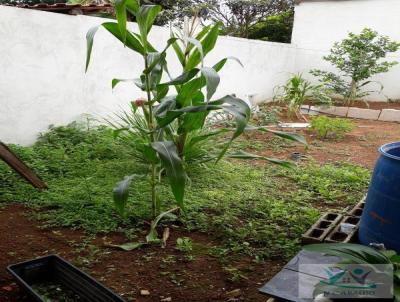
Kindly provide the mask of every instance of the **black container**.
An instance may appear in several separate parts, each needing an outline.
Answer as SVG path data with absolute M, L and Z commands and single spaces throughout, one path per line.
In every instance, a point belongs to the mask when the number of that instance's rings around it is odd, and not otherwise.
M 32 287 L 32 285 L 50 281 L 58 283 L 72 291 L 80 297 L 80 301 L 91 302 L 126 302 L 126 301 L 99 283 L 94 279 L 69 263 L 60 257 L 54 255 L 51 255 L 40 258 L 24 262 L 18 264 L 10 265 L 7 269 L 16 279 L 20 286 L 26 290 L 37 302 L 45 302 Z

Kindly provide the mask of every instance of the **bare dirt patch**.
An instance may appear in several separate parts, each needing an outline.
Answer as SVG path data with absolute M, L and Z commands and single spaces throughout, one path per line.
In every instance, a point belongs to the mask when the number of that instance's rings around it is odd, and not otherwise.
M 175 249 L 176 238 L 185 236 L 190 237 L 195 245 L 205 250 L 213 245 L 212 236 L 199 233 L 190 233 L 178 227 L 171 229 L 171 235 L 167 247 L 163 249 L 158 246 L 153 246 L 128 252 L 108 248 L 105 244 L 109 242 L 118 243 L 127 242 L 122 234 L 113 234 L 105 236 L 96 236 L 85 248 L 79 247 L 79 242 L 84 242 L 87 238 L 82 232 L 65 229 L 42 229 L 37 226 L 37 221 L 32 221 L 28 218 L 31 214 L 31 210 L 21 205 L 13 204 L 0 210 L 0 231 L 2 238 L 0 245 L 0 302 L 31 302 L 32 300 L 23 293 L 5 269 L 8 265 L 33 258 L 50 254 L 57 254 L 82 268 L 104 284 L 129 301 L 159 301 L 166 299 L 172 301 L 226 301 L 233 297 L 237 301 L 266 301 L 265 297 L 258 293 L 258 288 L 280 270 L 283 263 L 279 260 L 271 260 L 261 264 L 257 264 L 247 259 L 225 263 L 205 252 L 195 253 L 194 260 L 188 260 L 185 254 Z M 150 295 L 144 296 L 140 295 L 140 290 L 147 290 Z M 241 275 L 237 281 L 234 277 L 235 272 Z M 233 273 L 228 272 L 232 266 L 237 270 Z M 88 265 L 84 265 L 87 259 Z
M 288 145 L 276 150 L 270 149 L 267 143 L 273 135 L 266 133 L 258 133 L 246 134 L 246 139 L 261 143 L 266 143 L 265 149 L 256 150 L 256 153 L 267 156 L 272 156 L 283 159 L 290 159 L 293 152 L 299 152 L 314 159 L 318 163 L 327 163 L 340 161 L 357 164 L 372 169 L 379 155 L 378 149 L 382 144 L 400 140 L 400 123 L 395 123 L 365 120 L 354 120 L 355 127 L 353 131 L 340 140 L 330 139 L 319 140 L 311 130 L 299 130 L 285 129 L 285 131 L 294 131 L 303 134 L 306 138 L 309 144 L 308 148 L 298 145 Z

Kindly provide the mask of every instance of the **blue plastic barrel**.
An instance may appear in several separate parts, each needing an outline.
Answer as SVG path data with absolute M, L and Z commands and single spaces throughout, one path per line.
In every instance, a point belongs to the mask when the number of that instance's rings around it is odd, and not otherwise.
M 380 156 L 376 164 L 372 177 L 371 183 L 369 188 L 363 213 L 361 219 L 359 233 L 359 239 L 362 244 L 367 245 L 371 243 L 383 243 L 386 248 L 395 250 L 400 254 L 400 142 L 395 142 L 381 146 L 379 150 Z

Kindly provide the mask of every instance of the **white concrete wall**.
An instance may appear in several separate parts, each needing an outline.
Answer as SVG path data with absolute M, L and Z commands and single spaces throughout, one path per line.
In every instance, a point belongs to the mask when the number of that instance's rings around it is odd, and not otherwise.
M 112 36 L 104 30 L 99 31 L 95 39 L 91 66 L 87 74 L 84 73 L 86 46 L 85 36 L 88 29 L 107 20 L 99 18 L 83 16 L 72 16 L 10 7 L 0 6 L 0 140 L 9 143 L 29 144 L 34 142 L 39 132 L 46 130 L 50 124 L 59 125 L 68 123 L 78 118 L 83 112 L 102 118 L 128 105 L 129 101 L 141 96 L 141 91 L 129 84 L 120 84 L 113 93 L 111 89 L 111 79 L 116 78 L 134 78 L 139 76 L 143 65 L 141 57 L 123 46 Z M 289 45 L 225 37 L 221 37 L 214 51 L 208 57 L 207 62 L 210 66 L 226 56 L 234 56 L 240 59 L 244 65 L 244 69 L 234 61 L 229 62 L 221 74 L 221 83 L 218 95 L 234 93 L 240 96 L 255 94 L 262 98 L 271 97 L 274 86 L 282 82 L 294 67 L 295 49 Z M 169 29 L 155 27 L 150 38 L 156 48 L 161 49 L 169 36 Z M 172 63 L 169 67 L 175 75 L 179 75 L 180 69 L 177 60 L 169 53 Z M 130 24 L 134 30 L 137 24 Z
M 84 69 L 86 46 L 85 36 L 88 29 L 105 21 L 105 19 L 83 16 L 72 16 L 10 7 L 0 6 L 0 140 L 9 143 L 30 144 L 34 142 L 39 132 L 46 131 L 49 125 L 63 125 L 75 120 L 85 113 L 101 118 L 113 113 L 127 106 L 128 102 L 142 95 L 140 91 L 132 85 L 122 84 L 112 93 L 110 81 L 114 78 L 133 78 L 139 75 L 143 65 L 140 56 L 125 48 L 109 34 L 103 30 L 99 31 L 96 37 L 90 70 L 86 75 Z M 246 67 L 242 68 L 235 62 L 229 62 L 221 74 L 221 84 L 217 96 L 234 93 L 242 97 L 254 94 L 257 101 L 264 100 L 272 97 L 274 88 L 285 81 L 292 72 L 303 72 L 306 77 L 311 68 L 331 68 L 321 57 L 326 54 L 334 41 L 342 39 L 349 30 L 357 32 L 366 26 L 371 27 L 400 41 L 399 22 L 400 0 L 359 0 L 337 1 L 323 1 L 305 2 L 297 6 L 292 45 L 227 37 L 220 37 L 215 50 L 208 56 L 206 64 L 211 65 L 226 56 L 234 56 L 240 59 Z M 384 93 L 391 98 L 400 99 L 400 87 L 397 82 L 400 77 L 400 66 L 396 66 L 390 73 L 377 77 L 385 86 Z M 150 38 L 153 43 L 158 49 L 162 48 L 169 35 L 169 29 L 155 27 Z M 180 73 L 179 64 L 172 54 L 169 54 L 170 68 L 175 76 Z M 372 95 L 373 100 L 384 99 L 384 96 Z M 134 31 L 136 24 L 130 24 Z M 397 54 L 393 59 L 400 59 Z
M 298 49 L 297 54 L 295 71 L 307 73 L 311 69 L 315 68 L 335 71 L 327 62 L 322 60 L 323 56 L 328 54 L 330 49 L 334 42 L 339 41 L 346 37 L 349 32 L 359 33 L 364 28 L 369 27 L 383 35 L 387 35 L 394 40 L 400 41 L 400 0 L 316 0 L 314 1 L 305 1 L 296 6 L 295 11 L 295 18 L 292 39 L 292 44 Z M 395 99 L 400 99 L 400 88 L 398 79 L 400 78 L 400 63 L 388 73 L 376 76 L 373 80 L 381 82 L 384 86 L 383 94 L 373 94 L 368 98 L 373 101 L 378 100 L 384 101 L 388 98 Z M 388 56 L 388 60 L 400 61 L 400 52 Z M 380 89 L 380 86 L 376 85 L 374 89 Z

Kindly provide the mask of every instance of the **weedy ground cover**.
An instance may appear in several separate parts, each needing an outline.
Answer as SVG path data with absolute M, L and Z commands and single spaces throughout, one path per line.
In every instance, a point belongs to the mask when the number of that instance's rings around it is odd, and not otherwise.
M 167 218 L 163 223 L 167 224 L 176 219 L 191 231 L 201 231 L 210 235 L 210 239 L 219 244 L 214 251 L 217 255 L 248 255 L 260 259 L 292 255 L 298 248 L 300 235 L 318 218 L 320 210 L 329 207 L 344 207 L 358 201 L 367 189 L 370 171 L 361 167 L 348 164 L 332 164 L 321 166 L 309 161 L 289 170 L 280 166 L 254 165 L 250 162 L 234 161 L 221 161 L 218 165 L 188 166 L 191 188 L 187 194 L 187 206 L 185 216 Z M 6 165 L 0 163 L 0 199 L 2 203 L 21 202 L 36 209 L 35 214 L 47 227 L 60 226 L 83 229 L 89 233 L 117 231 L 126 233 L 127 237 L 135 237 L 146 226 L 146 219 L 152 211 L 148 199 L 146 166 L 137 161 L 127 145 L 114 138 L 111 129 L 104 127 L 86 130 L 72 124 L 72 126 L 54 128 L 45 134 L 32 147 L 11 146 L 14 151 L 34 168 L 48 184 L 50 189 L 44 192 L 39 192 L 32 188 L 11 171 Z M 116 213 L 111 193 L 116 181 L 133 171 L 139 175 L 130 189 L 129 214 L 124 219 Z M 166 209 L 175 202 L 167 182 L 163 181 L 160 186 L 160 190 L 170 202 L 164 205 Z

